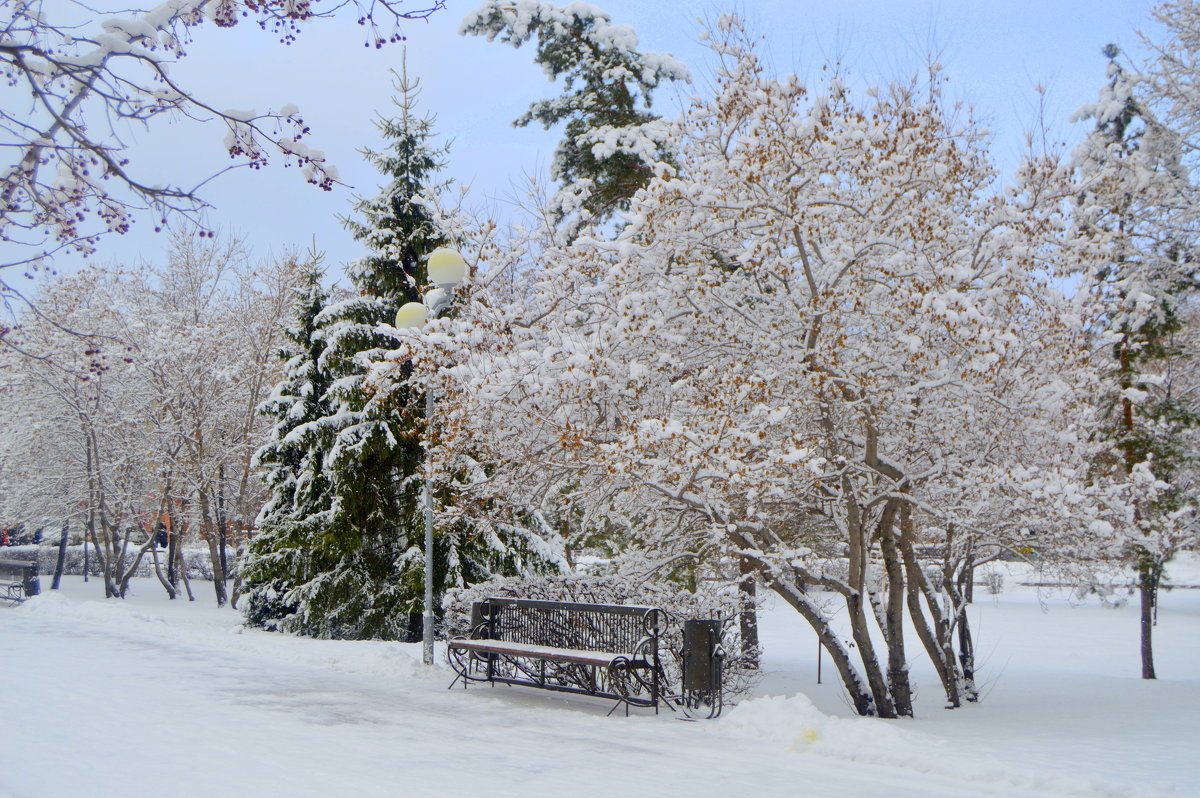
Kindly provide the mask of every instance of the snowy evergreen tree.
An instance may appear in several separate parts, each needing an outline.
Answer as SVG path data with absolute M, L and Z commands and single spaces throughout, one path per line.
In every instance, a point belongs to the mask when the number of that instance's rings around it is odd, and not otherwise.
M 610 16 L 594 6 L 575 2 L 561 8 L 549 2 L 512 3 L 505 0 L 489 0 L 463 20 L 459 33 L 486 36 L 519 47 L 537 37 L 536 61 L 552 81 L 562 77 L 565 91 L 560 97 L 536 102 L 513 124 L 523 127 L 536 120 L 548 128 L 565 121 L 564 137 L 553 156 L 552 176 L 563 183 L 551 209 L 560 220 L 571 218 L 565 229 L 571 230 L 590 221 L 602 221 L 628 206 L 628 200 L 651 179 L 653 163 L 669 159 L 668 126 L 649 110 L 653 90 L 664 80 L 691 80 L 686 67 L 668 55 L 638 52 L 638 38 L 631 27 L 612 24 Z
M 318 637 L 353 639 L 418 639 L 424 584 L 424 516 L 421 502 L 426 430 L 423 395 L 402 379 L 381 387 L 370 382 L 370 363 L 398 344 L 392 322 L 400 305 L 420 300 L 427 283 L 425 262 L 430 252 L 447 243 L 423 197 L 437 189 L 430 181 L 441 165 L 440 152 L 430 148 L 431 120 L 415 116 L 417 84 L 398 76 L 398 115 L 376 123 L 389 145 L 384 152 L 362 151 L 390 181 L 377 197 L 356 203 L 357 219 L 345 223 L 370 252 L 346 269 L 357 293 L 344 301 L 329 303 L 314 273 L 299 309 L 287 378 L 265 410 L 279 419 L 271 441 L 259 454 L 274 494 L 262 517 L 263 532 L 244 569 L 251 584 L 247 613 L 251 623 Z M 435 546 L 435 592 L 499 576 L 523 573 L 536 558 L 524 556 L 525 545 L 505 543 L 503 534 L 481 533 L 462 523 L 438 533 Z M 409 363 L 398 363 L 402 376 L 412 373 Z
M 363 150 L 363 155 L 390 180 L 377 197 L 356 202 L 357 219 L 344 222 L 369 253 L 345 269 L 357 294 L 326 307 L 316 318 L 325 345 L 316 364 L 330 381 L 324 397 L 326 416 L 320 421 L 323 468 L 331 491 L 320 520 L 321 530 L 314 543 L 328 562 L 319 576 L 296 590 L 304 616 L 289 625 L 291 630 L 320 637 L 410 639 L 419 621 L 424 559 L 421 544 L 420 476 L 423 457 L 420 435 L 423 425 L 420 397 L 404 390 L 393 393 L 386 404 L 370 402 L 373 390 L 365 383 L 370 358 L 396 344 L 388 330 L 399 306 L 421 298 L 427 253 L 444 243 L 420 197 L 441 164 L 439 152 L 430 149 L 431 121 L 415 116 L 416 83 L 398 78 L 397 117 L 377 120 L 377 127 L 389 144 L 385 151 Z
M 1095 128 L 1081 147 L 1076 159 L 1083 185 L 1078 212 L 1082 228 L 1098 248 L 1094 269 L 1085 276 L 1084 288 L 1102 308 L 1102 337 L 1112 355 L 1106 429 L 1116 453 L 1108 467 L 1123 470 L 1144 493 L 1130 528 L 1114 530 L 1113 544 L 1137 571 L 1141 604 L 1142 678 L 1154 678 L 1152 632 L 1159 584 L 1166 564 L 1182 546 L 1195 539 L 1195 491 L 1187 487 L 1197 459 L 1195 433 L 1200 413 L 1189 391 L 1180 391 L 1181 370 L 1194 372 L 1193 355 L 1177 343 L 1200 284 L 1195 233 L 1197 199 L 1184 158 L 1184 138 L 1157 114 L 1152 82 L 1122 66 L 1117 47 L 1106 47 L 1109 80 L 1096 103 L 1081 110 L 1078 117 L 1095 119 Z
M 323 562 L 319 541 L 331 495 L 322 455 L 329 439 L 322 421 L 330 412 L 324 398 L 330 383 L 329 374 L 318 365 L 325 348 L 324 337 L 315 320 L 328 302 L 328 293 L 320 286 L 324 273 L 314 257 L 297 292 L 293 322 L 287 333 L 291 343 L 279 353 L 285 361 L 285 376 L 259 410 L 275 420 L 267 443 L 256 453 L 252 464 L 261 470 L 271 492 L 257 519 L 258 534 L 252 541 L 240 567 L 244 590 L 244 612 L 250 624 L 272 629 L 304 628 L 302 596 L 314 578 L 318 578 L 333 561 Z

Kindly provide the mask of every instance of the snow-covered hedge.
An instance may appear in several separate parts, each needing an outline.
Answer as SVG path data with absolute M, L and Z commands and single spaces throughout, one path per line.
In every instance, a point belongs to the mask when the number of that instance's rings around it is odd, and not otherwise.
M 58 544 L 29 545 L 0 547 L 0 559 L 14 559 L 38 562 L 40 576 L 44 579 L 54 574 L 58 556 Z M 212 580 L 213 572 L 210 554 L 207 548 L 183 548 L 183 559 L 188 579 Z M 83 575 L 84 548 L 81 544 L 68 546 L 64 566 L 64 573 L 70 575 Z M 154 569 L 152 555 L 148 551 L 138 566 L 135 577 L 154 577 Z M 93 549 L 89 556 L 88 573 L 92 576 L 99 576 L 98 563 Z M 227 547 L 227 560 L 232 568 L 235 561 L 235 552 Z M 166 551 L 160 550 L 159 557 L 165 574 L 166 568 Z M 127 555 L 127 562 L 132 562 L 135 551 Z
M 443 631 L 447 637 L 470 634 L 471 604 L 489 597 L 521 598 L 553 601 L 648 606 L 657 607 L 667 613 L 668 620 L 663 635 L 663 648 L 677 654 L 682 651 L 682 621 L 689 619 L 726 619 L 722 643 L 726 653 L 726 671 L 724 677 L 725 701 L 732 702 L 749 691 L 757 679 L 758 670 L 745 667 L 745 662 L 757 662 L 757 652 L 743 651 L 735 597 L 704 587 L 693 594 L 669 583 L 638 582 L 621 576 L 568 576 L 516 577 L 489 581 L 468 587 L 448 590 L 443 598 Z M 663 662 L 669 684 L 681 684 L 680 662 L 677 655 Z

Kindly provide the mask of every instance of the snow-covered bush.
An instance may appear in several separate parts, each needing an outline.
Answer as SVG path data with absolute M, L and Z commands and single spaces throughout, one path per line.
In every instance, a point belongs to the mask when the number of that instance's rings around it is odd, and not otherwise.
M 662 649 L 676 654 L 663 659 L 668 684 L 681 684 L 682 621 L 690 619 L 719 619 L 724 620 L 722 645 L 726 654 L 723 690 L 725 701 L 730 702 L 748 693 L 756 681 L 760 671 L 745 665 L 758 662 L 758 652 L 743 651 L 739 624 L 737 620 L 738 602 L 735 596 L 702 587 L 694 593 L 683 590 L 674 584 L 640 581 L 618 576 L 589 577 L 568 575 L 543 577 L 516 577 L 489 581 L 464 588 L 448 590 L 443 599 L 443 633 L 448 637 L 470 634 L 471 604 L 492 596 L 566 602 L 650 606 L 666 612 L 667 621 L 661 633 Z
M 1125 606 L 1133 595 L 1134 589 L 1127 573 L 1112 567 L 1094 569 L 1086 572 L 1075 572 L 1073 580 L 1075 584 L 1072 594 L 1074 600 L 1081 603 L 1093 596 L 1097 598 L 1103 606 L 1110 608 L 1119 608 Z
M 990 595 L 998 595 L 1002 593 L 1004 588 L 1004 576 L 1000 571 L 994 570 L 989 570 L 984 575 L 983 581 Z

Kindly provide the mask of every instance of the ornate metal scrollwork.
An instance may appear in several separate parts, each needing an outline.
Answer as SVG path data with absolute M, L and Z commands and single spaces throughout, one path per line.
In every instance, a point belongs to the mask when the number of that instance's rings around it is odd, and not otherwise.
M 722 621 L 684 621 L 683 649 L 664 651 L 664 632 L 672 620 L 662 609 L 504 598 L 491 598 L 472 607 L 472 635 L 449 641 L 448 661 L 463 682 L 476 681 L 522 685 L 612 699 L 625 706 L 659 707 L 662 703 L 688 717 L 714 717 L 721 712 L 721 673 L 725 655 L 720 645 Z

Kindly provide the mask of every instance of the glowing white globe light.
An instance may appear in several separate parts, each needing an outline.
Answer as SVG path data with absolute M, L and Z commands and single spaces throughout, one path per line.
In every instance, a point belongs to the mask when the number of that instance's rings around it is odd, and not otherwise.
M 456 285 L 462 281 L 467 271 L 467 264 L 461 255 L 454 249 L 442 247 L 434 250 L 428 258 L 428 273 L 430 281 L 437 285 Z
M 419 329 L 424 326 L 428 316 L 427 310 L 424 304 L 419 302 L 409 302 L 399 308 L 395 318 L 395 327 L 399 329 Z

